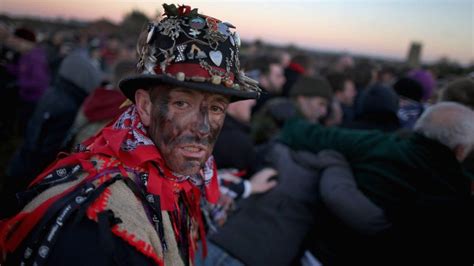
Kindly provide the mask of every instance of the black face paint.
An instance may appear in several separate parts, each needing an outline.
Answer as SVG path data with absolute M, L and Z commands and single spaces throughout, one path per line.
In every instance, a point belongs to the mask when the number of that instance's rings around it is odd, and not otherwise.
M 153 105 L 149 132 L 150 136 L 157 146 L 170 169 L 180 174 L 196 174 L 211 154 L 224 120 L 225 114 L 217 112 L 211 112 L 211 102 L 216 103 L 215 94 L 199 92 L 183 92 L 183 90 L 173 91 L 173 89 L 159 89 L 153 99 Z
M 199 123 L 198 128 L 199 132 L 203 134 L 208 134 L 210 131 L 209 119 L 208 115 L 207 106 L 202 106 L 200 109 L 200 113 L 203 117 L 202 121 L 203 122 Z

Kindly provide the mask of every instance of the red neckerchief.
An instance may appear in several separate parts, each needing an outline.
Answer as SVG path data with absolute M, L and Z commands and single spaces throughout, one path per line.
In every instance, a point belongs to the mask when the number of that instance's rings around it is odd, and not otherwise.
M 145 170 L 149 175 L 149 179 L 146 192 L 160 196 L 163 210 L 173 211 L 176 207 L 175 192 L 183 191 L 187 193 L 194 189 L 203 189 L 206 198 L 209 202 L 213 203 L 217 202 L 219 195 L 216 167 L 212 156 L 210 157 L 201 171 L 199 175 L 185 176 L 173 173 L 166 165 L 164 160 L 153 142 L 148 136 L 146 129 L 142 123 L 134 105 L 132 105 L 114 122 L 102 130 L 99 134 L 84 142 L 84 144 L 92 154 L 104 154 L 117 158 L 126 166 L 133 168 L 139 167 Z

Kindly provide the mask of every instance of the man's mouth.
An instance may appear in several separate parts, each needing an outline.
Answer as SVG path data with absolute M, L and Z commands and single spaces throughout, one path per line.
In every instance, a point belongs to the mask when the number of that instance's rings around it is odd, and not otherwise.
M 207 147 L 202 145 L 194 144 L 190 145 L 184 145 L 180 147 L 184 156 L 186 157 L 195 158 L 201 158 L 205 156 L 206 155 Z

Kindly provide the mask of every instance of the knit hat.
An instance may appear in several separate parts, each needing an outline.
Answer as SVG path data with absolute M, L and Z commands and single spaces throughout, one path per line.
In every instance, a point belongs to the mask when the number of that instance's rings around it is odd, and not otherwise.
M 137 69 L 138 75 L 122 80 L 119 86 L 124 94 L 133 102 L 135 91 L 140 88 L 147 88 L 160 84 L 166 84 L 231 96 L 231 101 L 255 98 L 259 95 L 260 89 L 257 81 L 248 78 L 240 68 L 239 53 L 241 42 L 238 32 L 234 31 L 235 27 L 231 24 L 209 16 L 198 14 L 198 10 L 185 5 L 179 6 L 164 4 L 164 18 L 159 21 L 151 22 L 141 35 L 137 47 L 139 58 Z
M 399 108 L 399 103 L 398 96 L 392 88 L 379 85 L 374 85 L 363 92 L 361 96 L 361 107 L 360 114 L 377 113 L 391 113 L 396 114 Z
M 408 98 L 417 102 L 420 102 L 423 96 L 423 88 L 419 82 L 413 79 L 404 77 L 406 78 L 401 78 L 393 85 L 394 89 L 398 95 Z
M 332 89 L 329 83 L 325 78 L 321 77 L 314 77 L 300 76 L 294 85 L 290 92 L 291 97 L 299 96 L 303 96 L 314 97 L 316 96 L 324 98 L 330 101 L 332 94 Z
M 452 101 L 460 103 L 474 109 L 474 80 L 470 78 L 461 78 L 449 83 L 443 91 L 441 97 L 441 101 Z
M 433 93 L 436 83 L 436 82 L 433 76 L 429 71 L 423 70 L 412 70 L 408 75 L 408 77 L 413 79 L 420 83 L 423 89 L 423 96 L 421 100 L 426 101 L 430 98 Z

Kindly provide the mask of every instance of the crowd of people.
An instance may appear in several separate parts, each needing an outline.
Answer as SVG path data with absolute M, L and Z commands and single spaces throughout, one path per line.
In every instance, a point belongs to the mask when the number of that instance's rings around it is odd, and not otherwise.
M 343 54 L 332 62 L 321 62 L 309 53 L 279 49 L 266 50 L 258 45 L 242 45 L 233 25 L 197 13 L 197 9 L 164 4 L 164 18 L 147 24 L 134 51 L 117 36 L 92 36 L 67 31 L 40 33 L 31 28 L 0 25 L 0 134 L 5 142 L 21 140 L 5 163 L 1 190 L 0 250 L 7 264 L 136 265 L 317 265 L 437 263 L 461 261 L 471 263 L 473 258 L 468 245 L 472 231 L 472 185 L 474 181 L 474 74 L 441 79 L 429 68 L 393 68 Z

